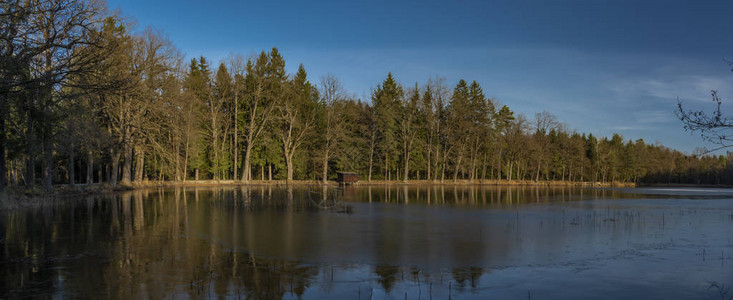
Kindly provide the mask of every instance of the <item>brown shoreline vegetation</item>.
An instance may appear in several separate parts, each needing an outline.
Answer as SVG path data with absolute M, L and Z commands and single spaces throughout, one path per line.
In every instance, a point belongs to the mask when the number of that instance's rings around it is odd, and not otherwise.
M 324 182 L 315 180 L 252 180 L 248 182 L 229 180 L 190 180 L 186 181 L 150 181 L 134 182 L 130 184 L 119 184 L 115 186 L 106 183 L 66 185 L 55 185 L 52 190 L 48 191 L 39 186 L 29 189 L 21 187 L 11 187 L 0 193 L 0 211 L 50 206 L 68 200 L 78 199 L 82 197 L 109 194 L 126 191 L 142 189 L 178 187 L 220 187 L 243 186 L 266 186 L 285 187 L 289 185 L 296 186 L 322 186 Z M 372 186 L 428 186 L 432 185 L 443 186 L 472 186 L 519 187 L 572 187 L 595 188 L 636 187 L 635 183 L 613 182 L 577 182 L 563 181 L 501 180 L 453 180 L 439 181 L 420 180 L 402 181 L 372 180 L 371 182 L 361 181 L 352 185 L 357 187 Z M 329 181 L 327 185 L 335 187 L 340 185 L 334 181 Z

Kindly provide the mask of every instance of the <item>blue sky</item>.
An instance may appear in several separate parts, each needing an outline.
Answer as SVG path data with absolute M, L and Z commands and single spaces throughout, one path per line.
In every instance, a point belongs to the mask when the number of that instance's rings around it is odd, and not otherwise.
M 724 100 L 733 103 L 733 74 L 723 58 L 733 58 L 733 21 L 733 1 L 368 1 L 166 1 L 108 0 L 108 7 L 136 20 L 138 29 L 151 26 L 165 33 L 188 58 L 202 55 L 217 63 L 231 53 L 252 54 L 277 46 L 285 57 L 288 71 L 293 72 L 301 62 L 315 84 L 322 75 L 330 73 L 339 78 L 349 92 L 362 99 L 368 99 L 371 90 L 391 72 L 404 85 L 424 84 L 430 77 L 443 77 L 451 89 L 460 78 L 478 81 L 487 95 L 532 119 L 535 113 L 545 110 L 555 115 L 571 129 L 605 137 L 617 131 L 627 139 L 643 138 L 647 143 L 658 143 L 690 153 L 697 147 L 708 146 L 696 135 L 685 132 L 674 114 L 678 97 L 690 108 L 711 107 L 710 90 L 715 88 Z

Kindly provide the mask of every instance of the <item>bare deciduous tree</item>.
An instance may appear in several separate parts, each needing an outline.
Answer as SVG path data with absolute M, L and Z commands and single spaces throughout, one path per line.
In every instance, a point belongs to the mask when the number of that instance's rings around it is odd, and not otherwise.
M 320 104 L 323 110 L 322 117 L 321 132 L 323 141 L 322 160 L 322 182 L 327 184 L 329 159 L 334 153 L 339 142 L 343 139 L 344 131 L 343 125 L 344 121 L 341 110 L 345 99 L 345 92 L 342 85 L 335 76 L 329 74 L 321 78 L 321 102 Z
M 728 116 L 724 116 L 721 110 L 722 101 L 715 90 L 711 90 L 712 101 L 715 103 L 716 107 L 713 111 L 709 113 L 702 110 L 685 110 L 681 101 L 678 101 L 676 115 L 682 122 L 685 130 L 692 132 L 699 132 L 703 139 L 719 146 L 713 149 L 704 149 L 703 153 L 708 153 L 733 146 L 733 118 Z

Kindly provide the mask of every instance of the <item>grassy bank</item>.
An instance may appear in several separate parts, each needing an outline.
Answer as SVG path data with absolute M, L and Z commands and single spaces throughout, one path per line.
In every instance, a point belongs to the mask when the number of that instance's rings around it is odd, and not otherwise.
M 117 192 L 119 191 L 165 187 L 202 187 L 235 186 L 246 185 L 242 182 L 231 180 L 201 180 L 197 181 L 151 181 L 135 182 L 128 184 L 119 184 L 113 187 L 108 183 L 67 185 L 55 185 L 51 191 L 47 191 L 38 186 L 31 189 L 27 189 L 23 187 L 8 187 L 5 192 L 0 193 L 0 210 L 18 209 L 51 205 L 65 199 L 77 199 L 83 196 Z M 551 181 L 511 180 L 456 180 L 434 181 L 424 180 L 398 181 L 372 180 L 371 182 L 365 181 L 358 182 L 355 186 L 402 186 L 406 185 L 415 186 L 435 185 L 450 186 L 468 186 L 472 185 L 489 186 L 557 187 L 634 187 L 635 183 L 626 183 L 616 182 L 610 183 L 588 182 Z M 321 181 L 305 180 L 288 181 L 282 180 L 252 180 L 245 184 L 249 186 L 276 186 L 281 187 L 289 185 L 302 186 L 322 185 Z M 329 180 L 328 185 L 337 186 L 337 182 Z
M 454 186 L 467 186 L 471 185 L 490 186 L 531 186 L 540 187 L 544 186 L 561 187 L 636 187 L 635 183 L 611 182 L 588 182 L 554 181 L 514 180 L 510 181 L 504 180 L 446 180 L 442 181 L 420 180 L 401 181 L 389 180 L 374 180 L 370 181 L 360 181 L 353 185 L 360 186 L 407 185 L 416 186 L 431 185 Z M 134 182 L 130 184 L 119 184 L 114 190 L 129 190 L 143 188 L 168 187 L 198 187 L 233 186 L 247 185 L 250 186 L 285 186 L 289 185 L 302 186 L 322 185 L 322 181 L 308 180 L 295 180 L 289 182 L 285 180 L 252 180 L 246 183 L 240 181 L 228 180 L 201 180 L 197 181 L 152 181 Z M 328 185 L 335 186 L 339 184 L 335 181 L 329 181 Z

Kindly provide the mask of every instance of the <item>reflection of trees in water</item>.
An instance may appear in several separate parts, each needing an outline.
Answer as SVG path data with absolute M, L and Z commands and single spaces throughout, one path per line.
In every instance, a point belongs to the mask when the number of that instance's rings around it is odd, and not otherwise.
M 318 268 L 314 266 L 303 266 L 296 262 L 283 260 L 259 258 L 253 255 L 249 255 L 249 260 L 245 263 L 234 266 L 228 266 L 237 276 L 229 280 L 221 281 L 222 284 L 227 286 L 231 283 L 242 288 L 246 293 L 248 298 L 261 299 L 280 299 L 287 293 L 293 294 L 300 297 L 311 284 L 318 272 Z M 215 292 L 219 295 L 233 294 L 223 290 Z
M 304 265 L 296 260 L 280 259 L 276 257 L 299 257 L 303 249 L 323 246 L 316 253 L 328 253 L 339 246 L 339 241 L 329 240 L 330 236 L 308 236 L 314 232 L 335 233 L 339 230 L 306 231 L 303 225 L 326 228 L 343 223 L 326 218 L 308 219 L 312 212 L 343 212 L 333 208 L 354 201 L 400 203 L 440 205 L 511 207 L 522 204 L 574 200 L 580 197 L 591 199 L 620 196 L 616 190 L 583 190 L 564 188 L 543 189 L 518 187 L 502 188 L 479 186 L 397 186 L 336 189 L 332 187 L 289 188 L 245 186 L 233 188 L 198 188 L 145 191 L 141 190 L 120 194 L 115 198 L 91 197 L 57 206 L 0 215 L 0 298 L 24 295 L 51 296 L 56 290 L 77 298 L 162 298 L 178 295 L 200 297 L 210 294 L 267 298 L 279 298 L 288 293 L 300 295 L 313 284 L 324 283 L 317 275 L 324 265 Z M 479 235 L 492 243 L 473 244 L 452 234 L 445 242 L 449 245 L 433 242 L 422 243 L 407 219 L 398 214 L 395 218 L 378 218 L 368 221 L 378 234 L 370 235 L 365 246 L 374 248 L 368 251 L 380 265 L 371 270 L 378 277 L 372 284 L 381 286 L 388 292 L 431 280 L 445 273 L 398 267 L 402 261 L 416 255 L 411 250 L 418 244 L 426 257 L 439 254 L 456 265 L 470 266 L 499 253 L 507 253 L 512 247 L 502 232 L 479 229 L 483 223 L 462 222 L 450 230 Z M 484 270 L 480 268 L 452 268 L 450 272 L 456 288 L 476 287 Z M 254 254 L 272 255 L 265 258 Z M 399 209 L 394 213 L 405 213 Z
M 453 268 L 452 271 L 453 277 L 457 284 L 458 288 L 465 288 L 467 282 L 470 283 L 471 288 L 476 289 L 478 285 L 480 277 L 484 274 L 484 269 L 475 267 L 471 267 L 469 268 Z
M 84 205 L 69 204 L 40 210 L 3 215 L 0 225 L 5 235 L 0 250 L 3 266 L 0 271 L 0 297 L 23 295 L 49 296 L 55 293 L 84 298 L 164 298 L 179 294 L 197 298 L 211 294 L 273 299 L 281 298 L 288 293 L 299 296 L 314 283 L 322 266 L 304 265 L 298 261 L 263 257 L 231 248 L 240 243 L 255 245 L 259 239 L 254 238 L 261 223 L 251 223 L 252 217 L 266 212 L 323 210 L 306 199 L 308 191 L 303 189 L 286 190 L 248 187 L 231 189 L 213 188 L 178 189 L 162 191 L 135 191 L 121 194 L 114 199 L 91 197 L 84 200 Z M 392 265 L 379 265 L 372 270 L 379 278 L 374 282 L 389 292 L 399 284 L 413 284 L 421 280 L 419 268 L 405 269 Z M 393 251 L 401 247 L 404 233 L 399 222 L 381 224 L 393 236 L 385 236 L 375 241 L 382 249 L 375 249 L 380 257 L 388 261 L 399 260 L 402 254 Z M 275 237 L 285 242 L 286 252 L 296 256 L 301 243 L 297 226 L 283 221 L 292 229 L 282 231 L 291 237 Z M 390 194 L 408 198 L 410 190 L 402 188 Z M 423 281 L 429 280 L 430 274 L 422 272 Z M 228 241 L 220 241 L 214 237 L 225 237 Z M 344 192 L 330 189 L 325 192 Z
M 397 273 L 400 273 L 400 268 L 396 266 L 388 265 L 377 265 L 375 268 L 375 274 L 379 276 L 378 282 L 383 288 L 386 292 L 390 292 L 392 288 L 395 284 L 398 279 Z
M 210 218 L 189 220 L 188 210 L 208 209 L 212 201 L 234 202 L 235 198 L 221 190 L 210 193 L 196 191 L 177 190 L 150 197 L 149 192 L 139 191 L 122 194 L 114 200 L 95 198 L 86 199 L 86 205 L 68 205 L 35 211 L 19 212 L 1 216 L 0 227 L 4 233 L 0 250 L 0 298 L 23 295 L 48 297 L 56 293 L 83 298 L 150 298 L 157 299 L 185 293 L 191 297 L 201 297 L 208 294 L 249 296 L 255 298 L 280 299 L 286 292 L 301 296 L 317 273 L 318 267 L 303 265 L 295 261 L 260 257 L 226 248 L 221 243 L 198 238 L 188 229 L 193 221 L 203 235 L 214 235 L 221 231 L 238 230 L 237 226 L 224 229 L 219 221 L 229 211 L 219 209 L 203 215 Z M 199 203 L 188 203 L 191 195 Z
M 604 198 L 604 197 L 625 198 L 633 197 L 621 191 L 610 189 L 595 189 L 561 186 L 502 186 L 480 185 L 453 185 L 428 184 L 424 185 L 384 185 L 363 187 L 356 191 L 357 195 L 346 196 L 347 201 L 379 202 L 386 203 L 416 203 L 445 205 L 444 204 L 481 207 L 512 207 L 532 203 L 543 203 L 572 201 Z

